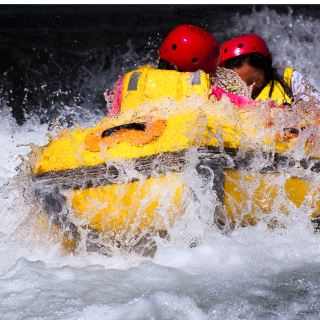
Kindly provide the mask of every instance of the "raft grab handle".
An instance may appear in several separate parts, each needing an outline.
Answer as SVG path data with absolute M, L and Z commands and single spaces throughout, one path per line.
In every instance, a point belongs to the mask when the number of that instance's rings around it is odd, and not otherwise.
M 127 123 L 129 124 L 125 124 L 117 126 L 107 129 L 103 131 L 101 136 L 102 138 L 110 136 L 115 132 L 119 131 L 124 129 L 129 130 L 145 131 L 146 127 L 146 124 L 144 123 Z

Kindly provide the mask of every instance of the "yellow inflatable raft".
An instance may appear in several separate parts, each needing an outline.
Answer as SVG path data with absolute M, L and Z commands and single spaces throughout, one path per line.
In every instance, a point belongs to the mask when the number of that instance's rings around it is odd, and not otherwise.
M 33 154 L 34 158 L 32 167 L 34 188 L 40 204 L 40 220 L 51 221 L 51 226 L 62 232 L 64 246 L 73 250 L 80 244 L 82 235 L 89 232 L 108 240 L 135 237 L 140 234 L 153 234 L 167 230 L 178 220 L 183 219 L 188 185 L 183 174 L 185 170 L 197 169 L 200 175 L 206 175 L 201 168 L 208 166 L 213 173 L 213 185 L 218 197 L 220 216 L 216 220 L 223 224 L 253 224 L 264 215 L 276 209 L 284 213 L 289 212 L 286 204 L 276 202 L 280 193 L 284 194 L 293 207 L 299 208 L 308 201 L 310 209 L 309 213 L 314 217 L 318 216 L 320 208 L 317 200 L 318 186 L 302 173 L 298 176 L 287 175 L 283 184 L 279 183 L 278 177 L 291 168 L 296 167 L 317 171 L 315 160 L 318 156 L 308 144 L 304 144 L 305 160 L 295 160 L 291 153 L 299 138 L 285 139 L 283 133 L 271 128 L 265 128 L 265 120 L 261 115 L 261 110 L 247 108 L 239 109 L 231 104 L 226 96 L 219 102 L 210 96 L 210 77 L 203 72 L 187 73 L 159 70 L 148 67 L 142 67 L 125 75 L 120 116 L 103 118 L 95 127 L 89 129 L 77 128 L 73 130 L 64 130 L 47 145 Z M 272 109 L 269 115 L 280 119 L 285 111 L 280 109 Z M 189 156 L 190 150 L 194 152 L 196 160 Z M 253 163 L 262 165 L 258 168 L 252 168 Z M 259 156 L 261 161 L 253 162 Z

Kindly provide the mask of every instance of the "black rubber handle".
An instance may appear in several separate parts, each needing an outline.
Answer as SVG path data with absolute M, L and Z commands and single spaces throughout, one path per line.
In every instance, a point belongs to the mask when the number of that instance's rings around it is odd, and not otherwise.
M 291 128 L 293 127 L 289 128 L 284 128 L 283 131 L 288 133 L 295 134 L 299 134 L 299 130 L 295 128 Z
M 132 130 L 145 131 L 146 127 L 146 124 L 144 123 L 128 123 L 130 124 L 125 124 L 117 126 L 104 130 L 101 136 L 102 138 L 107 137 L 113 134 L 113 133 L 123 129 Z

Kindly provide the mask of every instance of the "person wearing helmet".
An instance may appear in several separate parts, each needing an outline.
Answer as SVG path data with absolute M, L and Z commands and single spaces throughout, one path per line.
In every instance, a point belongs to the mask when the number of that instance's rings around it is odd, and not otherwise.
M 219 56 L 219 45 L 217 40 L 209 33 L 203 29 L 193 25 L 183 24 L 173 29 L 164 40 L 159 51 L 159 60 L 157 68 L 164 70 L 175 70 L 183 72 L 193 72 L 198 70 L 202 70 L 208 73 L 214 72 L 217 67 Z M 105 93 L 105 98 L 109 107 L 108 115 L 113 116 L 119 114 L 121 108 L 123 81 L 123 77 L 120 77 L 115 84 L 113 90 L 107 90 Z
M 217 86 L 219 75 L 219 68 L 217 68 L 219 57 L 219 45 L 215 37 L 202 28 L 192 25 L 184 24 L 173 29 L 164 40 L 159 49 L 159 59 L 157 68 L 164 70 L 174 70 L 182 72 L 194 72 L 198 70 L 202 70 L 210 75 L 212 82 L 212 93 L 219 101 L 223 94 L 227 95 L 232 102 L 241 107 L 252 104 L 252 100 L 231 93 L 224 89 L 223 85 Z M 116 83 L 112 91 L 107 90 L 105 94 L 105 98 L 109 107 L 108 115 L 113 116 L 119 114 L 121 107 L 122 99 L 123 77 L 120 77 Z
M 193 25 L 183 24 L 173 29 L 167 36 L 160 47 L 159 52 L 159 59 L 157 67 L 158 69 L 167 70 L 175 70 L 183 72 L 193 72 L 201 69 L 207 73 L 214 73 L 217 67 L 219 55 L 219 45 L 217 40 L 209 33 L 203 29 Z M 122 97 L 123 77 L 120 77 L 115 84 L 113 90 L 107 90 L 105 94 L 105 98 L 109 106 L 108 115 L 111 116 L 117 115 L 120 111 L 121 101 Z
M 220 59 L 219 63 L 220 67 L 231 69 L 236 72 L 247 85 L 252 87 L 251 97 L 256 100 L 260 100 L 265 101 L 269 99 L 277 102 L 278 105 L 289 105 L 298 100 L 309 100 L 310 96 L 320 101 L 320 95 L 304 77 L 297 71 L 292 68 L 279 69 L 275 69 L 272 64 L 272 56 L 266 42 L 259 36 L 255 34 L 246 34 L 224 42 L 221 46 L 220 51 Z
M 173 69 L 184 72 L 193 72 L 198 70 L 202 70 L 210 74 L 216 71 L 219 55 L 219 45 L 217 40 L 209 33 L 203 29 L 192 25 L 181 25 L 172 30 L 165 39 L 160 47 L 158 69 Z

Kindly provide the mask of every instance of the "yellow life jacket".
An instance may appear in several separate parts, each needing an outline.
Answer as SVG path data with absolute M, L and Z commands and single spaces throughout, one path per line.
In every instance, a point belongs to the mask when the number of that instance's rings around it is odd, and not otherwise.
M 285 103 L 291 104 L 293 101 L 292 97 L 289 97 L 282 86 L 278 81 L 274 81 L 274 85 L 273 90 L 271 96 L 269 96 L 272 84 L 271 80 L 262 90 L 259 95 L 255 98 L 255 100 L 259 100 L 266 101 L 269 97 L 272 101 L 273 100 L 277 101 L 278 105 Z M 283 78 L 284 82 L 287 84 L 290 89 L 291 87 L 291 80 L 294 69 L 292 68 L 286 68 L 284 69 Z
M 209 97 L 210 89 L 210 79 L 208 74 L 200 70 L 196 72 L 180 72 L 173 70 L 161 70 L 153 68 L 150 66 L 143 66 L 138 69 L 125 74 L 123 83 L 121 111 L 133 110 L 143 103 L 150 101 L 158 100 L 162 98 L 170 98 L 178 101 L 194 94 L 204 97 Z

